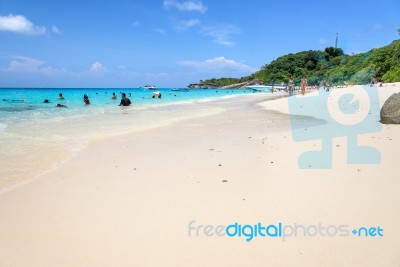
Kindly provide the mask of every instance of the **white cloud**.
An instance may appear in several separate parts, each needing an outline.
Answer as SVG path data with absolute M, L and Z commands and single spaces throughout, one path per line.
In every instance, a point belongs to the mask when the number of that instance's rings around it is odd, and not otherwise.
M 201 32 L 203 35 L 210 36 L 212 37 L 214 42 L 221 45 L 228 46 L 233 46 L 236 44 L 232 41 L 231 40 L 231 36 L 235 34 L 239 34 L 241 32 L 239 28 L 234 25 L 233 25 L 227 24 L 229 25 L 222 25 L 206 26 L 202 28 Z
M 51 29 L 53 33 L 58 34 L 60 35 L 61 33 L 57 27 L 53 25 Z
M 44 63 L 43 61 L 37 60 L 32 58 L 19 56 L 15 56 L 13 60 L 10 63 L 8 70 L 14 72 L 38 72 L 40 69 L 40 65 L 41 67 Z
M 164 0 L 163 4 L 164 8 L 168 9 L 171 8 L 175 8 L 179 10 L 180 11 L 197 11 L 201 13 L 205 13 L 207 9 L 207 7 L 200 1 L 182 1 L 182 2 L 174 0 Z
M 193 27 L 200 24 L 200 20 L 198 19 L 192 19 L 188 20 L 180 21 L 178 25 L 176 27 L 177 30 L 185 30 L 189 28 Z
M 28 20 L 25 16 L 21 15 L 16 15 L 10 14 L 7 16 L 0 16 L 0 31 L 8 31 L 20 34 L 31 35 L 41 35 L 46 33 L 46 28 L 42 26 L 37 26 Z
M 215 57 L 217 58 L 210 59 L 203 61 L 182 61 L 178 62 L 179 65 L 194 68 L 200 71 L 208 72 L 209 71 L 236 71 L 246 73 L 251 73 L 257 71 L 257 69 L 231 59 L 226 59 L 223 57 Z
M 78 77 L 85 77 L 102 74 L 106 72 L 107 68 L 103 64 L 98 61 L 94 62 L 89 69 L 89 71 L 75 72 L 68 71 L 64 68 L 59 69 L 50 66 L 46 66 L 45 62 L 43 61 L 28 57 L 20 56 L 14 56 L 10 63 L 8 67 L 0 70 L 0 71 L 4 72 L 25 73 L 52 76 L 56 75 L 60 75 Z M 118 66 L 118 70 L 123 71 L 127 69 L 125 66 Z
M 44 66 L 45 62 L 43 61 L 27 57 L 19 56 L 14 56 L 12 61 L 10 62 L 9 66 L 5 71 L 21 73 L 32 73 L 48 75 L 52 75 L 64 73 L 64 74 L 68 74 L 68 72 L 64 69 L 56 69 L 52 67 L 48 66 Z
M 136 20 L 136 22 L 135 20 L 132 24 L 133 27 L 138 27 L 140 24 L 140 22 Z
M 190 19 L 192 20 L 182 21 L 182 25 L 188 28 L 200 24 L 200 20 L 198 19 Z
M 90 71 L 92 73 L 103 73 L 106 69 L 106 67 L 101 63 L 97 61 L 95 62 L 91 65 L 89 72 Z

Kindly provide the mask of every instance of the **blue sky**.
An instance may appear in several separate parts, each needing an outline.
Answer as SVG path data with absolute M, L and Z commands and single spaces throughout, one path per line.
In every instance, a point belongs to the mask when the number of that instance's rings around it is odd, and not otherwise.
M 253 73 L 262 66 L 280 56 L 305 50 L 320 49 L 334 45 L 336 32 L 339 31 L 339 46 L 349 53 L 363 52 L 388 44 L 399 37 L 397 30 L 400 26 L 400 0 L 364 1 L 276 1 L 178 0 L 131 0 L 97 1 L 0 0 L 0 87 L 136 87 L 148 84 L 154 84 L 160 87 L 182 87 L 202 79 L 225 77 L 241 77 Z

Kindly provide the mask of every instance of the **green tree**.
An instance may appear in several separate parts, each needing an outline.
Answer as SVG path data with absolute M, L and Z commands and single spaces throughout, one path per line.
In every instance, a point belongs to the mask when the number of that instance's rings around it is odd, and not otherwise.
M 332 58 L 333 58 L 344 55 L 344 53 L 342 49 L 341 48 L 327 47 L 325 50 L 325 57 L 327 61 L 328 59 L 328 61 Z
M 386 73 L 382 77 L 385 82 L 395 82 L 399 81 L 400 73 L 400 66 L 397 66 L 391 69 Z
M 342 60 L 341 56 L 338 56 L 331 58 L 330 61 L 333 65 L 338 66 L 341 64 Z
M 370 82 L 371 78 L 375 76 L 376 74 L 373 70 L 365 69 L 363 69 L 352 76 L 351 81 L 357 84 L 366 84 Z

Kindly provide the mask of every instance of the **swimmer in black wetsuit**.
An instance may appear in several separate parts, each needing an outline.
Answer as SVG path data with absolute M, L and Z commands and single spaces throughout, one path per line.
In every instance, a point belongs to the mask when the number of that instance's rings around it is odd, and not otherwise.
M 129 98 L 126 98 L 126 94 L 124 93 L 122 93 L 121 96 L 121 100 L 119 106 L 127 106 L 131 105 L 131 102 Z

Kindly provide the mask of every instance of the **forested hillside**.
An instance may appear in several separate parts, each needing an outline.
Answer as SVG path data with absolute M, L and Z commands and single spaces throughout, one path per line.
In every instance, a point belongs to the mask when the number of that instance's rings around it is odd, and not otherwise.
M 395 82 L 400 81 L 400 40 L 396 40 L 389 45 L 381 48 L 377 48 L 367 52 L 353 55 L 348 55 L 344 54 L 342 49 L 331 47 L 326 48 L 325 51 L 312 50 L 299 52 L 294 54 L 290 54 L 280 57 L 268 64 L 252 75 L 240 78 L 215 78 L 201 81 L 201 84 L 208 84 L 216 87 L 220 87 L 236 83 L 257 79 L 265 83 L 278 83 L 287 82 L 289 75 L 294 75 L 297 83 L 300 80 L 302 75 L 306 75 L 310 85 L 314 85 L 324 82 L 331 84 L 343 84 L 345 81 L 349 83 L 362 84 L 368 83 L 373 76 L 379 81 L 388 82 Z

